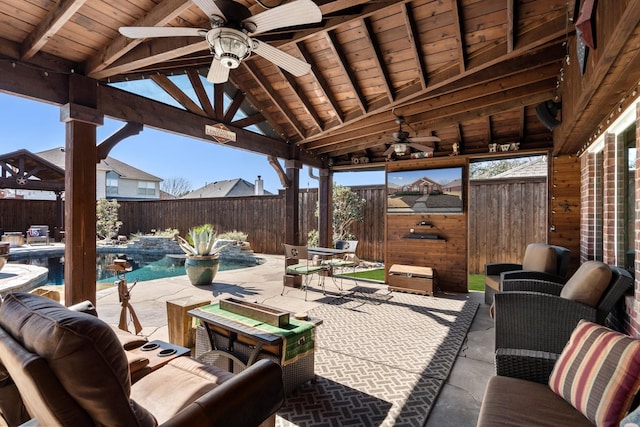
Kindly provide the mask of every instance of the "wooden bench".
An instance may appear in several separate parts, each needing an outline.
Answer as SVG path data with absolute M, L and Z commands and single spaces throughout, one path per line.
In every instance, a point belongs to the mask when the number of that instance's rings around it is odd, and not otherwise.
M 388 289 L 391 291 L 400 291 L 433 296 L 436 282 L 436 274 L 435 269 L 428 267 L 414 266 L 398 264 L 394 264 L 389 268 L 388 281 L 389 285 Z

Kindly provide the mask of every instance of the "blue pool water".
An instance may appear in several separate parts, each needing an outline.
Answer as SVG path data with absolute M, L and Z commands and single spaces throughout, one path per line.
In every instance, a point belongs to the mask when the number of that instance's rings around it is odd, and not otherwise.
M 126 279 L 129 284 L 136 280 L 143 281 L 176 276 L 185 275 L 184 257 L 180 256 L 143 254 L 129 254 L 125 255 L 112 253 L 99 253 L 96 257 L 96 280 L 100 283 L 110 283 L 116 280 L 116 273 L 106 268 L 117 258 L 126 258 L 134 270 L 126 273 Z M 46 285 L 62 285 L 64 281 L 64 256 L 39 257 L 16 259 L 11 262 L 23 264 L 37 265 L 48 269 L 48 279 Z M 229 270 L 250 267 L 246 262 L 240 262 L 224 260 L 220 263 L 219 271 Z

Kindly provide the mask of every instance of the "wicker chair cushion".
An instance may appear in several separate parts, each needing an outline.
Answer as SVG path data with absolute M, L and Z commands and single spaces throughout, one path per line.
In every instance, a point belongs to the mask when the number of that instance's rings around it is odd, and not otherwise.
M 522 265 L 522 270 L 527 270 L 538 271 L 553 274 L 557 274 L 557 252 L 552 246 L 545 244 L 529 244 L 526 249 Z
M 582 320 L 573 332 L 567 345 L 559 357 L 549 379 L 549 387 L 573 406 L 597 426 L 618 426 L 621 419 L 626 415 L 635 396 L 640 390 L 640 341 L 591 322 Z
M 591 307 L 596 307 L 602 296 L 610 283 L 612 275 L 611 270 L 608 265 L 598 261 L 588 261 L 583 263 L 567 282 L 560 293 L 560 297 L 581 302 Z

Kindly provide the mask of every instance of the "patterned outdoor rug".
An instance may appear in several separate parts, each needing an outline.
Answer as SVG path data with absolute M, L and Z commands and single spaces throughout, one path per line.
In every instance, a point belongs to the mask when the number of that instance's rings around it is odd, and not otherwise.
M 478 303 L 394 292 L 391 298 L 384 298 L 385 291 L 378 297 L 367 298 L 367 287 L 361 287 L 362 292 L 343 298 L 327 298 L 325 303 L 309 312 L 309 316 L 321 318 L 325 322 L 317 328 L 315 362 L 316 383 L 305 383 L 292 393 L 278 413 L 276 426 L 420 426 L 424 424 L 440 390 L 448 376 L 478 307 Z

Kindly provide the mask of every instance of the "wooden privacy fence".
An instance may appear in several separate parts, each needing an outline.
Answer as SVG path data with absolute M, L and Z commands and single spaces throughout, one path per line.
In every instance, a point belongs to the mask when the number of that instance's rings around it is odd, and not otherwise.
M 474 180 L 469 183 L 469 273 L 483 273 L 485 262 L 520 262 L 527 244 L 533 242 L 545 242 L 547 238 L 547 182 L 545 177 L 498 180 Z M 284 196 L 280 195 L 230 198 L 142 201 L 120 201 L 119 217 L 123 224 L 119 234 L 127 235 L 138 232 L 147 233 L 154 229 L 178 228 L 183 236 L 190 227 L 211 222 L 219 232 L 237 230 L 247 233 L 253 249 L 258 253 L 282 254 L 283 234 L 285 220 Z M 363 209 L 364 221 L 353 225 L 351 230 L 360 242 L 357 252 L 362 259 L 372 261 L 384 261 L 384 251 L 385 191 L 384 186 L 355 186 L 351 189 L 367 202 Z M 30 225 L 38 224 L 47 225 L 53 230 L 55 226 L 55 201 L 0 199 L 0 230 L 26 232 Z M 300 193 L 300 232 L 304 244 L 309 231 L 318 227 L 315 215 L 317 199 L 317 189 L 303 189 Z
M 548 222 L 547 217 L 547 177 L 534 177 L 530 178 L 521 178 L 477 180 L 470 181 L 468 207 L 469 205 L 469 274 L 483 274 L 485 262 L 510 262 L 521 263 L 527 244 L 535 242 L 546 242 Z

